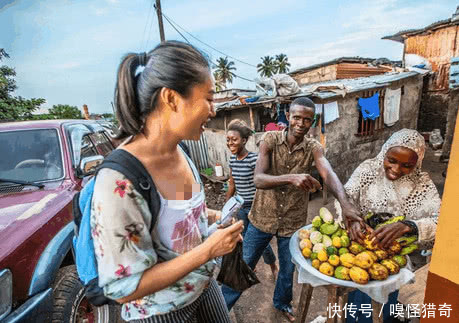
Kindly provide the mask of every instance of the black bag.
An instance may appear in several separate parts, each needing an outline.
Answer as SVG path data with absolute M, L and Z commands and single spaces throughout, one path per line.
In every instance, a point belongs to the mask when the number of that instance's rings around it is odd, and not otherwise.
M 223 256 L 222 261 L 221 269 L 219 274 L 217 278 L 217 281 L 237 291 L 241 292 L 260 282 L 257 277 L 253 270 L 246 264 L 243 258 L 242 242 L 238 242 L 234 250 L 230 253 Z

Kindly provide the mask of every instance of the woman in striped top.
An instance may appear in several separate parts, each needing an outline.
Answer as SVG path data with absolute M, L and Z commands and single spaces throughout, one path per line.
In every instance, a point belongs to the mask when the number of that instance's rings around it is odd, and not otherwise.
M 244 236 L 249 223 L 248 215 L 250 211 L 256 190 L 254 182 L 254 171 L 258 155 L 247 150 L 245 146 L 252 132 L 245 122 L 235 118 L 228 126 L 227 139 L 227 146 L 232 154 L 229 165 L 230 169 L 229 186 L 226 196 L 226 200 L 229 200 L 235 193 L 244 199 L 244 203 L 238 214 L 239 219 L 244 221 L 244 228 L 242 235 Z M 276 277 L 278 269 L 276 263 L 276 257 L 270 245 L 268 245 L 263 254 L 264 262 L 270 266 L 274 278 Z

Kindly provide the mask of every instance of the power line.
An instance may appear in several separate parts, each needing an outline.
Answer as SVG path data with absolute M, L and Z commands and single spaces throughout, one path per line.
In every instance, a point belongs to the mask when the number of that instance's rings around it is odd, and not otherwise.
M 174 22 L 173 24 L 170 19 L 163 13 L 162 14 L 166 20 L 174 29 L 175 30 L 190 44 L 192 43 L 179 31 L 177 29 L 174 25 L 174 24 L 180 27 L 179 25 Z M 250 82 L 256 82 L 254 81 L 249 79 L 238 75 L 233 72 L 229 72 L 232 74 L 236 77 Z M 214 66 L 219 66 L 215 62 L 210 59 L 210 55 L 211 56 L 206 50 L 206 52 L 209 56 L 209 58 L 211 62 Z M 228 57 L 230 57 L 229 55 Z
M 165 15 L 163 11 L 162 14 L 165 18 L 169 20 L 169 19 L 177 26 L 190 36 L 201 43 L 216 51 L 221 54 L 231 58 L 239 62 L 247 65 L 253 67 L 257 68 L 258 67 L 252 64 L 248 63 L 247 63 L 243 61 L 229 55 L 221 51 L 202 41 L 193 35 L 185 29 L 178 24 L 173 20 Z
M 152 1 L 149 9 L 146 23 L 144 29 L 142 38 L 141 43 L 141 48 L 143 48 L 146 32 L 147 27 L 149 22 L 150 16 L 153 6 L 153 3 Z M 150 34 L 150 31 L 149 32 Z
M 175 30 L 190 44 L 191 44 L 189 40 L 174 26 L 168 18 L 168 17 L 163 14 L 164 17 L 174 29 Z

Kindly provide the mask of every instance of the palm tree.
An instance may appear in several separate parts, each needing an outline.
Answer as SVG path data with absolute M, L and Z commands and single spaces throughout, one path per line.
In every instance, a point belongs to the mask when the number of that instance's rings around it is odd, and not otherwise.
M 218 72 L 216 69 L 213 73 L 213 74 L 215 81 L 216 92 L 224 90 L 226 88 L 226 84 L 222 82 L 222 81 Z
M 233 61 L 229 61 L 227 57 L 223 58 L 224 57 L 221 57 L 217 59 L 217 63 L 215 67 L 214 76 L 219 85 L 225 88 L 226 88 L 226 84 L 227 82 L 231 84 L 235 75 L 232 71 L 234 71 L 237 69 L 234 67 L 234 63 Z
M 289 64 L 287 55 L 280 53 L 282 54 L 276 55 L 276 59 L 274 63 L 276 67 L 276 72 L 279 73 L 286 73 L 289 71 L 290 63 Z
M 262 61 L 263 62 L 257 65 L 257 71 L 259 72 L 261 76 L 270 77 L 274 74 L 275 74 L 276 69 L 276 65 L 275 67 L 273 57 L 269 56 L 261 57 Z

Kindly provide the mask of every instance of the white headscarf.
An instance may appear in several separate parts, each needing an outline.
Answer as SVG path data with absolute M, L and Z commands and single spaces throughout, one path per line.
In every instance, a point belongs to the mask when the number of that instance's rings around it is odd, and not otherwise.
M 381 151 L 375 158 L 367 160 L 360 164 L 344 187 L 347 194 L 355 206 L 359 207 L 363 216 L 370 212 L 377 213 L 384 212 L 394 214 L 395 216 L 404 215 L 407 220 L 412 220 L 417 224 L 420 242 L 425 243 L 424 247 L 429 248 L 434 241 L 437 217 L 439 212 L 441 201 L 437 189 L 427 173 L 420 171 L 425 152 L 425 140 L 416 130 L 402 129 L 391 136 L 382 147 Z M 386 152 L 393 147 L 404 147 L 413 150 L 418 156 L 416 167 L 410 174 L 401 177 L 394 181 L 387 179 L 383 165 Z M 337 204 L 337 210 L 340 215 L 341 211 Z

